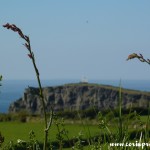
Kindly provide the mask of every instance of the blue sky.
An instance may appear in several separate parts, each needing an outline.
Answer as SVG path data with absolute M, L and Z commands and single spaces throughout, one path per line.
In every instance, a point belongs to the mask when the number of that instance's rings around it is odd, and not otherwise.
M 148 65 L 139 62 L 138 60 L 126 61 L 127 56 L 132 53 L 142 53 L 146 58 L 150 58 L 150 8 L 149 10 L 150 0 L 126 0 L 122 1 L 116 0 L 60 0 L 47 0 L 43 1 L 39 0 L 28 0 L 24 1 L 16 0 L 11 1 L 5 0 L 0 2 L 0 22 L 1 26 L 7 22 L 15 24 L 22 29 L 25 34 L 30 36 L 31 44 L 33 50 L 36 57 L 37 65 L 40 71 L 41 79 L 80 79 L 85 75 L 89 80 L 94 79 L 121 79 L 123 80 L 128 79 L 138 79 L 145 80 L 150 79 L 150 69 Z M 0 62 L 0 72 L 4 77 L 4 79 L 34 79 L 35 75 L 31 61 L 27 56 L 27 51 L 23 46 L 24 41 L 16 34 L 1 27 L 0 32 L 1 46 L 0 51 L 1 55 Z

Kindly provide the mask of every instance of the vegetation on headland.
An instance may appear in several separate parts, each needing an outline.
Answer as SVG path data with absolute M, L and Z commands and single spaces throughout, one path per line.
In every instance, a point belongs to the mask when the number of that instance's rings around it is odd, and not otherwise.
M 102 110 L 101 111 L 99 109 L 92 107 L 90 109 L 75 111 L 59 111 L 55 113 L 59 118 L 64 118 L 66 120 L 72 120 L 76 121 L 80 119 L 79 118 L 78 114 L 80 114 L 80 117 L 83 119 L 96 120 L 97 116 L 98 113 L 101 112 L 102 115 L 109 117 L 109 119 L 111 119 L 115 117 L 118 117 L 118 108 L 114 109 L 115 110 L 110 109 Z M 1 113 L 0 116 L 0 122 L 34 122 L 42 121 L 41 115 L 37 114 L 31 114 L 27 112 L 23 111 L 22 111 L 18 113 Z M 131 113 L 136 113 L 142 116 L 147 116 L 148 110 L 147 108 L 140 108 L 138 107 L 131 110 L 130 108 L 128 109 L 122 109 L 122 112 L 125 116 Z M 47 115 L 49 115 L 48 113 Z
M 120 87 L 119 88 L 119 83 L 117 88 L 117 86 L 108 85 L 104 84 L 92 83 L 84 83 L 80 82 L 78 83 L 71 83 L 63 85 L 61 86 L 77 86 L 75 87 L 80 86 L 92 86 L 90 87 L 94 86 L 104 88 L 118 91 Z M 130 94 L 134 93 L 135 94 L 139 94 L 139 92 L 142 94 L 150 95 L 150 92 L 143 91 L 131 89 L 123 88 L 122 92 L 125 93 L 129 93 Z

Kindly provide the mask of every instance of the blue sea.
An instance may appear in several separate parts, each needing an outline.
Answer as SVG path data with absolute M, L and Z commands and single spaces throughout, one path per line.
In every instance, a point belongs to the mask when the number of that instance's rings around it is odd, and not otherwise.
M 8 111 L 9 105 L 14 101 L 18 99 L 23 95 L 25 88 L 28 88 L 28 86 L 33 87 L 38 87 L 37 81 L 31 80 L 4 80 L 2 81 L 2 85 L 0 88 L 0 113 L 7 113 Z M 146 91 L 150 91 L 150 80 L 122 80 L 121 82 L 121 86 L 124 88 L 137 90 Z M 78 83 L 81 81 L 77 80 L 44 80 L 41 82 L 43 87 L 49 86 L 53 86 L 62 85 L 68 83 Z M 90 80 L 87 82 L 91 83 L 95 83 L 107 85 L 119 86 L 120 84 L 120 80 Z

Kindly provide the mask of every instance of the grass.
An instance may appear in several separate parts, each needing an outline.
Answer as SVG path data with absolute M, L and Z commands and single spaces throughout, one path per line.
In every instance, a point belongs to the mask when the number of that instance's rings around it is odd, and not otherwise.
M 33 130 L 35 134 L 36 137 L 35 138 L 41 143 L 43 140 L 43 136 L 44 138 L 43 132 L 41 129 L 43 128 L 44 131 L 44 126 L 42 122 L 43 121 L 37 121 L 37 120 L 34 122 L 28 122 L 24 123 L 18 122 L 0 122 L 0 130 L 5 139 L 4 145 L 12 141 L 15 143 L 16 143 L 18 139 L 24 140 L 25 141 L 29 141 L 29 133 Z M 87 139 L 94 136 L 99 135 L 102 133 L 106 133 L 103 128 L 101 131 L 96 120 L 89 120 L 89 122 L 86 121 L 88 120 L 81 120 L 83 121 L 82 123 L 78 120 L 71 122 L 70 120 L 66 120 L 65 127 L 65 128 L 68 132 L 68 135 L 69 139 L 73 139 L 73 138 L 78 136 L 78 133 L 82 132 L 83 136 L 82 138 Z M 50 130 L 51 131 L 53 131 L 48 138 L 49 139 L 52 141 L 57 141 L 57 140 L 56 136 L 58 132 L 56 127 L 57 126 L 53 124 Z M 118 118 L 114 118 L 112 121 L 112 123 L 109 127 L 109 130 L 111 130 L 111 132 L 115 134 L 118 129 L 117 130 L 116 122 L 118 121 L 114 121 Z M 140 118 L 143 123 L 146 123 L 147 119 L 148 116 L 141 116 Z M 130 125 L 128 133 L 129 131 L 129 133 L 133 131 L 133 127 L 131 126 Z M 88 150 L 88 146 L 87 146 L 83 148 Z M 132 121 L 133 120 L 129 120 L 129 125 Z M 64 139 L 67 140 L 67 138 Z M 83 125 L 84 123 L 84 127 Z M 122 132 L 121 130 L 120 132 Z M 69 148 L 67 149 L 69 150 Z
M 12 141 L 16 142 L 18 138 L 19 139 L 22 138 L 20 139 L 27 141 L 25 140 L 29 140 L 29 133 L 31 130 L 35 130 L 34 131 L 36 135 L 37 140 L 40 140 L 41 142 L 43 135 L 41 134 L 43 134 L 42 130 L 39 129 L 43 128 L 44 130 L 42 123 L 29 123 L 13 122 L 1 122 L 0 124 L 0 128 L 2 133 L 5 138 L 5 143 L 9 143 L 7 142 Z
M 42 127 L 44 131 L 44 128 L 43 123 L 37 122 L 30 122 L 26 123 L 16 122 L 1 122 L 0 125 L 0 129 L 2 134 L 5 138 L 5 144 L 9 142 L 10 141 L 16 142 L 18 138 L 19 139 L 27 141 L 29 140 L 29 132 L 33 130 L 35 132 L 36 138 L 38 141 L 42 142 L 43 140 L 43 131 L 41 129 Z M 83 126 L 80 124 L 66 124 L 65 127 L 68 131 L 68 135 L 70 139 L 74 137 L 75 135 L 76 137 L 81 130 L 83 133 L 83 138 L 86 138 L 88 131 L 87 125 L 84 129 Z M 51 141 L 55 141 L 56 140 L 56 136 L 57 132 L 56 126 L 52 125 L 51 129 L 49 130 L 52 130 L 50 137 Z M 97 134 L 98 132 L 98 126 L 96 125 L 88 125 L 89 128 L 91 132 L 91 136 L 93 136 Z

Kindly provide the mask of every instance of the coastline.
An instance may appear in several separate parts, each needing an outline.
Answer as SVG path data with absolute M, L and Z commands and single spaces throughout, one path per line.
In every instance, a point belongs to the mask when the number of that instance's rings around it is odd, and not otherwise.
M 28 86 L 37 87 L 37 83 L 36 80 L 4 80 L 2 83 L 2 87 L 0 87 L 0 113 L 7 113 L 8 108 L 10 104 L 10 103 L 14 101 L 22 96 L 24 91 Z M 135 90 L 146 91 L 150 91 L 150 80 L 122 80 L 121 83 L 122 88 Z M 42 80 L 42 83 L 43 87 L 49 86 L 53 86 L 62 85 L 70 83 L 79 83 L 80 81 L 76 79 L 60 80 L 54 79 L 56 80 Z M 119 80 L 89 80 L 89 83 L 93 83 L 107 85 L 115 86 L 119 86 L 120 82 Z

